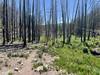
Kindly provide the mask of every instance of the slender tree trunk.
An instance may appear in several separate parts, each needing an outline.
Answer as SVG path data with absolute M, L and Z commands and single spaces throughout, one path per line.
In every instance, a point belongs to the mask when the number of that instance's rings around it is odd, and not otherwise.
M 9 37 L 8 24 L 8 2 L 7 1 L 9 0 L 6 0 L 6 12 L 5 10 L 6 14 L 6 22 L 5 20 L 6 24 L 6 39 L 8 43 L 9 41 Z
M 31 42 L 31 32 L 30 19 L 31 15 L 30 10 L 30 4 L 29 0 L 27 0 L 27 19 L 28 31 L 28 42 Z
M 65 28 L 66 22 L 65 24 L 66 20 L 66 19 L 64 11 L 65 9 L 63 8 L 65 8 L 62 0 L 61 1 L 61 6 L 62 12 L 62 16 L 63 26 L 62 24 L 63 32 L 63 44 L 65 44 Z
M 45 32 L 46 42 L 48 42 L 47 30 L 47 26 L 46 19 L 46 13 L 45 4 L 45 0 L 43 0 L 43 5 L 44 11 L 44 15 L 45 27 Z
M 23 0 L 23 28 L 24 26 L 23 33 L 24 33 L 23 38 L 24 43 L 23 46 L 24 48 L 26 45 L 26 0 Z
M 55 33 L 56 37 L 57 40 L 58 28 L 58 20 L 57 22 L 58 17 L 56 16 L 58 16 L 57 12 L 57 8 L 58 4 L 57 6 L 57 0 L 55 0 L 55 13 L 56 25 L 56 30 L 55 28 L 56 34 Z
M 83 31 L 84 27 L 83 29 L 84 21 L 84 2 L 83 4 L 84 0 L 82 0 L 82 15 L 81 24 L 82 22 L 81 27 L 81 42 L 83 42 L 83 34 L 84 32 Z
M 5 45 L 5 1 L 7 0 L 3 0 L 3 14 L 2 12 L 3 16 L 2 15 L 3 19 L 2 22 L 3 26 L 3 31 L 2 29 L 3 33 L 3 45 Z
M 22 12 L 22 0 L 20 0 L 19 3 L 19 37 L 21 41 L 22 35 L 22 14 L 21 16 Z
M 40 40 L 40 30 L 39 25 L 40 27 L 40 0 L 37 0 L 36 7 L 36 42 L 37 44 Z
M 11 36 L 12 40 L 11 43 L 13 43 L 13 37 L 14 39 L 13 34 L 14 29 L 13 31 L 14 27 L 13 25 L 15 24 L 13 24 L 14 20 L 13 21 L 14 15 L 13 17 L 14 13 L 14 0 L 12 0 L 11 7 L 12 5 L 11 16 L 11 22 L 12 28 L 11 26 L 12 31 L 11 29 L 12 33 L 12 35 Z
M 85 0 L 85 14 L 84 23 L 85 21 L 84 28 L 84 43 L 86 41 L 86 37 L 87 29 L 87 1 Z
M 52 6 L 52 44 L 53 46 L 55 42 L 56 32 L 56 21 L 55 8 L 55 0 L 52 0 L 51 4 Z
M 14 32 L 14 40 L 15 42 L 16 32 L 16 28 L 17 30 L 16 25 L 16 21 L 15 23 L 16 19 L 15 21 L 16 17 L 17 14 L 15 13 L 16 9 L 15 11 L 16 7 L 15 8 L 16 5 L 15 0 L 13 1 L 14 3 L 14 8 L 13 6 L 14 10 L 13 8 L 14 12 L 13 10 L 13 17 L 14 15 L 13 19 L 14 20 L 13 23 L 14 30 L 13 28 Z
M 32 7 L 32 42 L 35 41 L 35 24 L 34 11 L 34 0 L 33 0 Z

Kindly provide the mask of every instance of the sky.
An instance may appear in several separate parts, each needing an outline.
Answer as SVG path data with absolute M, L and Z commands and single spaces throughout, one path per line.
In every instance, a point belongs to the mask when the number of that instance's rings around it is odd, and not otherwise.
M 46 6 L 46 11 L 47 19 L 50 14 L 51 2 L 51 0 L 45 0 Z M 60 0 L 57 0 L 57 6 L 58 6 L 57 10 L 58 12 L 57 13 L 58 17 L 58 21 L 59 21 L 63 20 L 61 18 L 62 14 L 61 16 L 61 9 Z M 72 16 L 73 10 L 73 6 L 75 2 L 76 1 L 78 0 L 68 0 L 69 2 L 68 1 L 69 9 L 70 16 Z M 43 11 L 44 13 L 43 8 L 43 0 L 40 0 L 41 8 L 41 13 L 42 17 L 44 15 Z M 16 0 L 16 5 L 19 5 L 19 0 Z M 33 0 L 30 0 L 30 6 L 32 2 L 32 1 Z M 35 1 L 36 1 L 37 0 L 35 0 Z M 63 0 L 63 1 L 64 1 L 65 0 Z
M 71 20 L 73 16 L 74 18 L 75 13 L 72 12 L 75 12 L 76 8 L 76 4 L 78 0 L 68 0 L 69 14 L 70 20 Z M 57 9 L 58 13 L 57 11 L 58 18 L 59 23 L 62 19 L 61 16 L 61 7 L 60 0 L 57 0 L 57 3 L 58 7 Z M 51 3 L 51 0 L 45 0 L 46 2 L 46 14 L 48 19 L 49 15 L 48 17 L 50 11 L 51 5 L 50 7 Z M 44 13 L 43 8 L 43 0 L 40 0 L 41 9 L 41 13 L 42 17 L 44 15 L 43 11 Z M 16 1 L 16 5 L 18 8 L 19 4 L 19 0 L 15 0 Z M 89 2 L 90 0 L 87 0 L 88 7 L 87 8 L 91 7 L 90 6 L 90 3 Z M 30 0 L 30 7 L 31 5 L 33 0 L 32 0 Z M 9 3 L 11 3 L 11 0 L 9 0 Z M 88 13 L 90 11 L 88 8 Z M 100 0 L 96 0 L 94 1 L 98 1 Z M 38 1 L 36 0 L 34 0 L 34 1 Z M 61 0 L 64 1 L 66 0 Z M 0 0 L 1 1 L 3 0 Z M 35 4 L 36 4 L 36 3 L 35 2 Z

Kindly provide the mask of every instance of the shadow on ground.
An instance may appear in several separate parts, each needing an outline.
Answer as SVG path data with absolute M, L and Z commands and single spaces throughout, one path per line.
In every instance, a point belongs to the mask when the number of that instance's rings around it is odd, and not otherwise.
M 11 45 L 12 44 L 8 45 L 0 45 L 0 52 L 4 51 L 2 52 L 4 52 L 8 50 L 16 50 L 23 49 L 23 44 L 15 44 Z

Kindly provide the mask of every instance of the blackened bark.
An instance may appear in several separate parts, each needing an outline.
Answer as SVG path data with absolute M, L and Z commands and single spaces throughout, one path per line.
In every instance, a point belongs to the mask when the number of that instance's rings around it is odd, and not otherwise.
M 24 48 L 26 45 L 26 0 L 23 0 L 23 28 L 24 26 L 23 33 L 24 33 L 23 38 L 24 43 L 23 46 Z
M 34 0 L 33 0 L 32 7 L 32 42 L 36 41 L 35 40 L 35 24 L 34 11 Z
M 3 26 L 3 30 L 2 28 L 3 34 L 3 45 L 5 45 L 5 0 L 3 0 L 3 13 L 2 11 L 3 17 L 2 15 L 3 19 L 2 22 Z
M 22 12 L 22 0 L 20 0 L 19 3 L 19 37 L 21 41 L 22 35 L 22 14 L 21 16 Z

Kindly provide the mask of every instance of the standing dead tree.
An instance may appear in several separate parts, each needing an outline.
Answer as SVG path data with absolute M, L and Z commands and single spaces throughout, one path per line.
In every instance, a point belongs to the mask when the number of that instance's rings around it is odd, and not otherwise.
M 2 15 L 3 19 L 2 21 L 3 25 L 3 46 L 5 43 L 5 38 L 6 40 L 5 34 L 6 30 L 5 32 L 5 25 L 6 27 L 5 22 L 5 18 L 6 20 L 5 15 L 5 1 L 7 0 L 3 0 L 3 14 L 2 12 L 3 16 Z
M 9 37 L 8 24 L 8 0 L 3 0 L 3 21 L 2 19 L 3 23 L 3 46 L 7 40 L 8 43 L 9 41 Z
M 94 37 L 95 37 L 95 31 L 97 23 L 97 15 L 99 12 L 97 13 L 96 5 L 95 2 L 97 1 L 93 0 L 89 0 L 91 1 L 91 9 L 89 14 L 88 11 L 88 0 L 76 0 L 75 2 L 75 6 L 72 8 L 76 10 L 71 14 L 70 13 L 69 4 L 69 0 L 59 0 L 61 2 L 59 3 L 58 0 L 49 0 L 51 1 L 49 13 L 49 16 L 47 13 L 47 7 L 46 0 L 32 0 L 32 4 L 31 2 L 30 4 L 31 0 L 19 0 L 19 10 L 18 8 L 17 10 L 18 6 L 16 3 L 18 1 L 14 0 L 2 0 L 3 2 L 3 4 L 2 9 L 3 7 L 2 16 L 2 21 L 3 29 L 2 27 L 3 39 L 3 45 L 10 42 L 10 40 L 12 44 L 18 37 L 19 34 L 19 36 L 20 41 L 23 40 L 24 44 L 23 43 L 24 48 L 27 44 L 27 42 L 32 42 L 39 43 L 42 33 L 46 32 L 45 33 L 46 40 L 45 41 L 46 43 L 50 40 L 48 39 L 52 39 L 52 45 L 54 45 L 58 40 L 58 32 L 60 35 L 60 39 L 62 35 L 63 43 L 63 45 L 67 42 L 69 45 L 71 41 L 71 37 L 72 33 L 73 32 L 75 36 L 80 36 L 81 40 L 81 42 L 86 42 L 87 40 L 87 34 L 88 36 L 88 40 L 90 39 L 91 35 Z M 42 7 L 43 5 L 43 13 L 41 11 L 41 2 L 43 2 Z M 59 6 L 58 6 L 60 4 L 62 10 L 58 11 Z M 59 20 L 58 22 L 59 18 L 60 18 L 62 19 L 62 24 Z M 19 25 L 17 25 L 17 20 L 19 21 Z M 44 17 L 44 23 L 43 23 L 42 19 L 43 19 L 43 18 Z M 73 15 L 71 20 L 70 16 Z M 41 14 L 45 14 L 44 15 L 43 17 L 42 16 Z M 20 30 L 17 32 L 18 28 Z M 17 17 L 19 14 L 19 18 Z M 10 11 L 11 9 L 11 13 Z M 58 15 L 59 17 L 58 19 Z M 10 18 L 10 22 L 9 20 Z M 45 24 L 43 25 L 41 24 Z M 16 33 L 20 33 L 18 34 Z
M 32 20 L 31 18 L 32 22 L 32 42 L 36 41 L 35 40 L 35 33 L 36 35 L 35 28 L 35 14 L 34 9 L 35 11 L 34 6 L 34 0 L 33 0 L 32 5 Z
M 23 0 L 23 43 L 24 41 L 23 47 L 27 46 L 26 45 L 26 0 Z
M 63 30 L 62 28 L 63 32 L 63 44 L 65 44 L 65 35 L 66 37 L 65 33 L 66 21 L 66 15 L 65 10 L 65 6 L 64 2 L 65 4 L 64 0 L 60 0 L 61 4 L 62 16 L 62 23 L 63 21 L 62 26 Z
M 51 27 L 52 35 L 52 45 L 54 45 L 56 37 L 57 37 L 57 10 L 56 5 L 57 7 L 56 0 L 52 0 L 51 3 L 51 8 L 52 14 L 51 12 L 52 16 L 51 14 L 52 18 L 51 17 L 52 22 L 52 27 L 51 25 L 52 29 Z
M 22 35 L 22 0 L 20 0 L 19 3 L 19 37 L 21 41 Z
M 27 16 L 26 15 L 27 19 L 27 23 L 28 27 L 27 25 L 28 31 L 28 42 L 31 42 L 31 11 L 30 4 L 30 0 L 27 0 L 27 14 L 26 12 Z
M 66 26 L 67 24 L 66 28 L 65 32 L 66 30 L 66 37 L 67 35 L 66 39 L 67 37 L 67 43 L 70 43 L 71 39 L 71 24 L 69 24 L 69 14 L 70 16 L 69 12 L 68 1 L 69 0 L 66 0 L 66 21 L 67 19 Z
M 11 38 L 12 39 L 11 43 L 13 43 L 15 37 L 13 36 L 15 35 L 14 32 L 15 28 L 14 30 L 15 26 L 14 28 L 15 24 L 14 19 L 15 16 L 14 15 L 15 7 L 14 9 L 15 5 L 15 0 L 12 0 L 11 7 L 12 7 L 11 14 L 11 23 L 12 27 L 11 25 L 12 32 L 11 30 L 12 33 Z
M 47 25 L 46 20 L 47 22 L 46 15 L 46 9 L 45 0 L 43 0 L 43 4 L 44 12 L 44 18 L 45 28 L 45 32 L 46 42 L 48 41 L 47 37 L 48 39 L 47 32 Z
M 85 0 L 84 8 L 85 6 L 84 11 L 84 17 L 85 15 L 84 20 L 84 40 L 83 40 L 85 43 L 86 39 L 87 27 L 87 0 Z
M 40 40 L 40 16 L 41 18 L 40 13 L 40 0 L 37 0 L 36 3 L 36 42 L 37 44 Z

